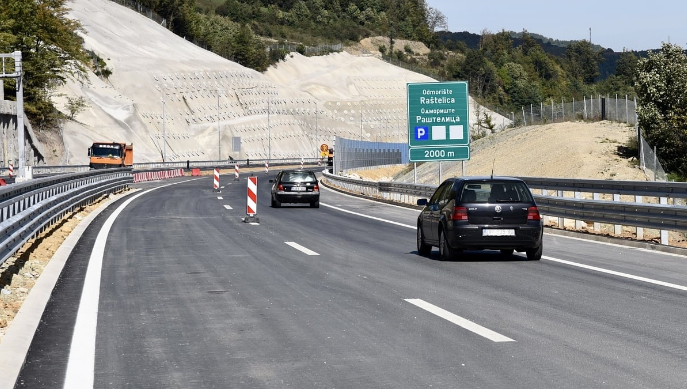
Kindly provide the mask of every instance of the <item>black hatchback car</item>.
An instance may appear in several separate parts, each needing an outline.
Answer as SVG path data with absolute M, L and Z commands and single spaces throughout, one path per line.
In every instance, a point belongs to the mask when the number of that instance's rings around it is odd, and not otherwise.
M 319 208 L 319 202 L 320 194 L 318 181 L 314 172 L 310 170 L 292 169 L 294 170 L 283 170 L 279 172 L 274 180 L 268 181 L 273 184 L 271 190 L 271 207 L 280 208 L 282 203 L 309 203 L 310 207 Z
M 456 256 L 461 250 L 500 250 L 502 254 L 510 256 L 514 251 L 525 252 L 529 260 L 539 260 L 542 255 L 543 224 L 537 206 L 527 185 L 520 179 L 508 177 L 460 177 L 447 179 L 437 189 L 430 199 L 419 199 L 416 204 L 425 206 L 417 219 L 417 247 L 419 255 L 429 255 L 433 246 L 438 246 L 441 260 L 447 260 Z

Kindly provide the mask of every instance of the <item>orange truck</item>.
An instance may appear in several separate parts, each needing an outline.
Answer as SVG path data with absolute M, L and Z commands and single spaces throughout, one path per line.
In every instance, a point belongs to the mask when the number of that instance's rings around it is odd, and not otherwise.
M 94 142 L 88 150 L 90 161 L 89 165 L 91 169 L 97 169 L 123 167 L 133 167 L 133 144 L 120 143 L 116 142 Z

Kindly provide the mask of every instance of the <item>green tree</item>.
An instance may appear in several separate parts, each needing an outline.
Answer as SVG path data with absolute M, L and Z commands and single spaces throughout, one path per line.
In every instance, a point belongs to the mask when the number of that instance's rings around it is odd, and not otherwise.
M 565 54 L 565 59 L 570 76 L 579 80 L 586 84 L 590 84 L 594 82 L 596 78 L 600 75 L 599 69 L 599 65 L 604 59 L 600 51 L 595 50 L 593 46 L 589 41 L 584 40 L 575 42 L 567 46 Z
M 658 158 L 668 171 L 677 173 L 683 176 L 687 176 L 687 155 L 685 151 L 687 147 L 687 56 L 680 46 L 672 44 L 664 43 L 660 51 L 656 52 L 649 52 L 648 57 L 638 60 L 635 89 L 637 93 L 637 113 L 640 127 L 649 143 L 657 148 Z
M 616 67 L 615 75 L 623 81 L 629 86 L 634 86 L 634 79 L 637 69 L 639 59 L 633 52 L 624 50 L 617 62 Z
M 269 58 L 264 43 L 255 37 L 250 28 L 244 24 L 239 29 L 237 33 L 234 37 L 232 46 L 234 51 L 234 60 L 241 65 L 260 71 L 266 70 L 269 64 Z
M 67 0 L 4 0 L 0 10 L 0 52 L 22 51 L 25 111 L 29 119 L 40 128 L 52 126 L 59 116 L 50 99 L 56 88 L 64 84 L 69 77 L 85 77 L 85 65 L 88 61 L 88 56 L 82 48 L 83 41 L 77 34 L 81 29 L 80 22 L 67 18 Z M 11 98 L 15 98 L 15 81 L 11 80 L 5 83 L 6 95 Z

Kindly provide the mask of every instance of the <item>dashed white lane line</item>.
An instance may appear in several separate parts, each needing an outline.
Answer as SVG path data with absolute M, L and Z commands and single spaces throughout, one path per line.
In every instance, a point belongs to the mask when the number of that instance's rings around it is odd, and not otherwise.
M 219 200 L 223 200 L 223 197 L 222 196 L 218 196 L 217 199 Z
M 621 277 L 634 280 L 679 290 L 687 291 L 687 286 L 680 285 L 643 277 L 602 268 L 578 263 L 547 256 L 542 256 L 542 259 L 585 269 Z
M 284 243 L 306 254 L 311 256 L 320 255 L 320 254 L 309 249 L 297 243 L 293 242 L 286 242 Z
M 230 210 L 234 209 L 229 205 L 224 205 L 225 208 L 229 210 Z
M 467 319 L 461 317 L 443 309 L 420 299 L 405 299 L 405 301 L 410 303 L 429 312 L 476 334 L 495 342 L 514 342 L 516 341 L 475 323 Z

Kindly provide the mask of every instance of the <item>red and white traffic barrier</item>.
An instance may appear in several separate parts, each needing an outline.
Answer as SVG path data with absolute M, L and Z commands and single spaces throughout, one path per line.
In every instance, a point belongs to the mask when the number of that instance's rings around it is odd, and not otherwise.
M 258 177 L 254 176 L 250 176 L 247 180 L 247 206 L 246 208 L 247 216 L 244 220 L 244 222 L 258 222 L 257 213 L 257 187 Z
M 301 169 L 305 168 L 304 167 L 304 160 L 305 159 L 301 158 Z
M 267 162 L 265 162 L 265 174 L 268 174 L 269 170 L 269 163 Z
M 14 167 L 12 163 L 10 163 L 9 166 L 9 177 L 12 178 L 14 173 Z
M 215 168 L 214 171 L 213 189 L 216 191 L 219 191 L 220 176 L 220 172 L 219 168 Z
M 184 176 L 184 169 L 173 169 L 175 170 L 161 171 L 149 172 L 133 173 L 134 183 L 148 181 L 153 181 L 166 179 L 180 177 Z
M 240 172 L 239 164 L 237 163 L 235 164 L 234 175 L 234 179 L 235 181 L 239 180 L 239 170 Z

